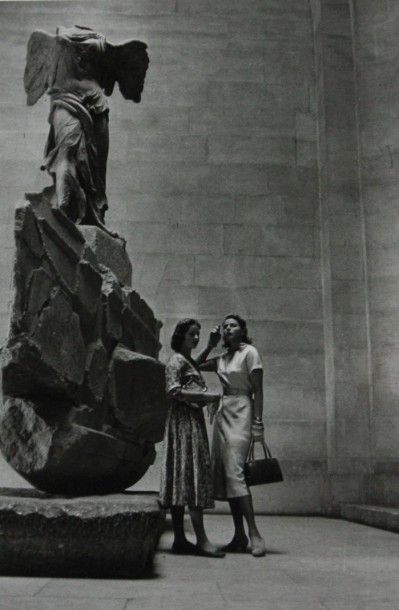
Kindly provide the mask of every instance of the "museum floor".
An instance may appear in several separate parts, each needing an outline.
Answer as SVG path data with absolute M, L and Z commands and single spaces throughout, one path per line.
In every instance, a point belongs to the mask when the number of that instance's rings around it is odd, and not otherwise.
M 264 558 L 256 559 L 249 555 L 230 555 L 224 559 L 215 559 L 175 556 L 169 553 L 171 533 L 167 530 L 161 539 L 152 577 L 135 581 L 4 577 L 0 578 L 0 610 L 93 610 L 168 609 L 183 610 L 238 608 L 261 610 L 396 610 L 399 606 L 399 535 L 390 532 L 344 521 L 321 518 L 264 516 L 259 518 L 259 523 L 268 543 L 269 554 Z M 207 515 L 208 531 L 214 540 L 221 543 L 227 540 L 231 532 L 231 522 L 227 515 Z

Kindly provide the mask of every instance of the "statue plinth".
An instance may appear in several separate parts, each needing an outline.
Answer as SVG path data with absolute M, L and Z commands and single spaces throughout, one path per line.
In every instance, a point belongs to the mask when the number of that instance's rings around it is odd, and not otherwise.
M 60 494 L 86 494 L 119 492 L 132 485 L 141 478 L 155 458 L 154 445 L 162 439 L 167 407 L 164 389 L 164 366 L 158 361 L 160 324 L 148 306 L 131 287 L 131 265 L 122 240 L 112 237 L 97 227 L 78 228 L 61 210 L 51 207 L 54 191 L 51 187 L 39 194 L 27 196 L 27 201 L 17 207 L 15 228 L 16 250 L 14 269 L 14 301 L 9 339 L 2 353 L 2 380 L 3 402 L 0 415 L 0 446 L 5 457 L 12 467 L 35 487 L 46 492 Z
M 164 513 L 160 510 L 155 493 L 130 493 L 80 498 L 64 498 L 50 497 L 34 490 L 0 489 L 0 574 L 5 575 L 44 576 L 67 576 L 81 578 L 99 577 L 118 578 L 129 578 L 141 576 L 150 568 L 158 540 L 164 526 Z

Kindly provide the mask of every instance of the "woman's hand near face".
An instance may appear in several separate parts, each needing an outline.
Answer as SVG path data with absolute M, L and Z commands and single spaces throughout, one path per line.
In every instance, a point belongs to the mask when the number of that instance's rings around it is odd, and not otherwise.
M 198 366 L 203 370 L 212 371 L 216 371 L 216 359 L 211 359 L 207 361 L 208 356 L 214 347 L 216 347 L 221 337 L 220 326 L 215 326 L 211 331 L 209 335 L 207 346 L 202 350 L 195 360 Z
M 212 349 L 216 347 L 219 342 L 221 338 L 221 333 L 220 326 L 218 325 L 213 328 L 210 332 L 208 342 L 208 347 Z

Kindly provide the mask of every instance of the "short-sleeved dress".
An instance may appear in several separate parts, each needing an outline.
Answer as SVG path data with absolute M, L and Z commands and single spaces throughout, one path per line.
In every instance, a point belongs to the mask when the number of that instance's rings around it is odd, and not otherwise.
M 253 394 L 249 375 L 254 369 L 263 369 L 261 358 L 256 348 L 251 345 L 242 343 L 236 351 L 223 354 L 217 361 L 217 372 L 222 381 L 224 388 L 224 394 L 219 408 L 216 414 L 213 432 L 212 449 L 212 468 L 215 499 L 224 500 L 231 498 L 249 495 L 249 490 L 244 478 L 244 466 L 248 454 L 251 437 L 251 429 L 253 417 Z
M 186 506 L 200 508 L 212 508 L 214 504 L 209 445 L 202 406 L 196 406 L 178 399 L 179 392 L 184 386 L 188 387 L 193 382 L 205 388 L 205 381 L 197 368 L 181 354 L 175 353 L 171 357 L 166 366 L 166 389 L 170 402 L 170 407 L 166 422 L 164 438 L 164 448 L 161 469 L 160 500 L 163 507 L 168 508 L 172 506 Z

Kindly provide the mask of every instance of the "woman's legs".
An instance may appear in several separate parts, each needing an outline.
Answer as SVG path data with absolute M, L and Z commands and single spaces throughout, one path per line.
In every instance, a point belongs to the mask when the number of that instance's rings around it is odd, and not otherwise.
M 185 506 L 172 506 L 171 511 L 172 521 L 174 533 L 174 540 L 172 550 L 177 553 L 188 554 L 196 554 L 200 551 L 214 557 L 223 557 L 224 553 L 220 551 L 217 547 L 210 542 L 205 532 L 203 520 L 203 511 L 199 508 L 189 508 L 190 514 L 197 541 L 197 546 L 187 540 L 184 528 L 184 518 Z
M 184 518 L 185 506 L 171 506 L 171 512 L 172 522 L 174 534 L 174 540 L 172 550 L 177 553 L 187 553 L 195 551 L 195 545 L 188 541 L 185 534 L 184 525 Z
M 172 522 L 174 534 L 174 542 L 178 544 L 183 543 L 187 540 L 186 539 L 184 528 L 184 513 L 185 509 L 184 506 L 172 506 L 171 511 Z
M 197 547 L 202 551 L 212 556 L 219 557 L 223 557 L 224 553 L 219 550 L 215 545 L 210 542 L 205 531 L 203 517 L 203 511 L 201 508 L 193 507 L 189 508 L 189 509 L 192 522 L 197 541 Z
M 233 538 L 223 549 L 229 552 L 245 552 L 248 544 L 248 539 L 244 527 L 243 513 L 238 502 L 239 498 L 230 498 L 229 501 L 230 508 L 233 519 L 234 525 L 235 530 Z
M 243 545 L 246 538 L 243 522 L 243 516 L 248 524 L 248 532 L 251 542 L 252 554 L 256 556 L 260 556 L 265 554 L 265 544 L 256 524 L 251 495 L 247 495 L 229 499 L 229 502 L 235 527 L 235 533 L 233 539 L 229 545 L 232 550 L 243 550 L 240 548 L 233 548 L 236 547 L 240 547 L 240 543 Z

